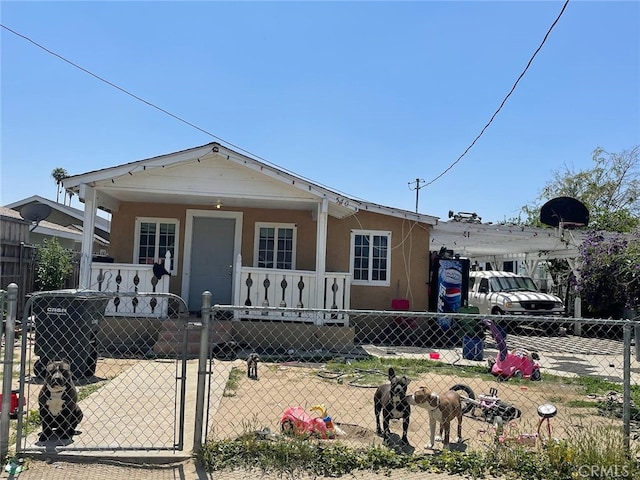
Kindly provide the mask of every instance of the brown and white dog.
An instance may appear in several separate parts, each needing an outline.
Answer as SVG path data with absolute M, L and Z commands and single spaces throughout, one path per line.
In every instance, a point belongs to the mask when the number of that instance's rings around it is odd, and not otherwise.
M 451 421 L 456 418 L 458 422 L 456 444 L 462 440 L 462 410 L 461 399 L 458 393 L 452 390 L 448 391 L 442 395 L 427 391 L 426 387 L 421 387 L 412 394 L 407 396 L 410 405 L 414 405 L 425 409 L 429 412 L 430 428 L 430 443 L 426 444 L 425 448 L 433 449 L 436 440 L 442 440 L 444 447 L 448 447 L 450 442 L 450 431 Z M 436 423 L 440 423 L 439 437 L 435 436 Z

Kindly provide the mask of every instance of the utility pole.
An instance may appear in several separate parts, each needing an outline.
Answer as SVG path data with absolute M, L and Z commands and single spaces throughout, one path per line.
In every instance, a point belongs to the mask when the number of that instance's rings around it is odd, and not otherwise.
M 418 213 L 418 209 L 419 191 L 424 185 L 425 181 L 424 179 L 417 178 L 412 182 L 408 182 L 409 188 L 410 190 L 414 190 L 416 191 L 416 195 L 415 212 Z M 415 188 L 412 188 L 412 185 L 415 185 Z

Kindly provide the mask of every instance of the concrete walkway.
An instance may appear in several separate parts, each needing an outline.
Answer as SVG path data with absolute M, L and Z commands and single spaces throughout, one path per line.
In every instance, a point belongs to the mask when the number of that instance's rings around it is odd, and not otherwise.
M 77 457 L 129 461 L 133 460 L 154 463 L 179 462 L 191 459 L 194 443 L 196 395 L 198 376 L 198 360 L 189 360 L 186 365 L 185 412 L 182 449 L 173 451 L 174 435 L 178 435 L 175 417 L 175 391 L 176 363 L 172 361 L 157 360 L 140 362 L 126 370 L 88 397 L 79 403 L 85 416 L 79 427 L 82 433 L 73 437 L 73 443 L 56 441 L 39 442 L 39 431 L 28 434 L 24 450 L 28 453 L 47 457 L 56 456 L 60 459 Z M 233 366 L 243 361 L 229 362 L 214 361 L 213 366 L 213 379 L 210 392 L 205 392 L 205 401 L 209 400 L 210 418 L 214 416 L 222 398 L 226 381 Z

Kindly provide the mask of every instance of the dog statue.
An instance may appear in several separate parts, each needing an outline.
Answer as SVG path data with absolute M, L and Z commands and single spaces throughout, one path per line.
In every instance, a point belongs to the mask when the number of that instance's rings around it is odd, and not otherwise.
M 390 383 L 381 385 L 376 390 L 374 397 L 374 412 L 376 420 L 376 434 L 387 440 L 390 434 L 389 427 L 389 420 L 403 418 L 403 431 L 402 440 L 404 444 L 409 444 L 407 436 L 410 420 L 411 409 L 407 399 L 407 390 L 410 380 L 406 376 L 396 377 L 395 373 L 393 368 L 389 368 L 388 374 Z M 381 429 L 379 415 L 382 414 L 382 427 Z
M 424 448 L 433 449 L 436 440 L 442 441 L 445 448 L 449 446 L 450 442 L 450 431 L 451 421 L 457 417 L 457 437 L 455 443 L 462 441 L 462 407 L 460 395 L 451 389 L 442 395 L 427 391 L 426 387 L 420 387 L 417 391 L 407 397 L 409 404 L 427 409 L 429 414 L 430 430 L 430 443 L 426 444 Z M 440 423 L 439 437 L 435 436 L 436 423 Z
M 49 439 L 55 434 L 58 439 L 63 440 L 71 439 L 77 427 L 83 418 L 83 412 L 77 403 L 78 399 L 77 391 L 72 379 L 70 363 L 66 360 L 50 361 L 46 367 L 45 374 L 45 381 L 38 395 L 39 411 L 42 424 L 42 431 L 39 438 L 41 442 Z
M 247 377 L 251 379 L 258 380 L 258 369 L 259 355 L 254 352 L 249 355 L 247 359 Z

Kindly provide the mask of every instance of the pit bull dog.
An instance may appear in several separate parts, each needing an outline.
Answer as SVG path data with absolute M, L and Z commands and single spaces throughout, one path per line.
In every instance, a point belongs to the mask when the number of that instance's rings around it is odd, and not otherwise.
M 462 440 L 462 408 L 460 396 L 457 392 L 450 390 L 442 395 L 427 391 L 426 387 L 420 387 L 417 391 L 407 397 L 409 404 L 424 408 L 428 411 L 430 424 L 430 443 L 426 444 L 424 448 L 433 449 L 436 440 L 443 441 L 444 447 L 448 447 L 450 442 L 450 424 L 453 419 L 457 417 L 457 433 L 456 444 Z M 440 423 L 439 437 L 435 436 L 436 423 Z
M 42 423 L 42 431 L 39 438 L 40 441 L 46 441 L 54 435 L 61 440 L 70 440 L 75 433 L 76 428 L 83 418 L 83 413 L 77 402 L 77 391 L 73 382 L 70 364 L 64 360 L 59 361 L 52 361 L 47 365 L 45 373 L 45 382 L 38 395 L 39 412 Z
M 402 443 L 408 444 L 407 432 L 409 426 L 411 409 L 407 400 L 407 390 L 410 380 L 406 377 L 396 377 L 395 373 L 393 368 L 389 368 L 388 375 L 390 384 L 379 385 L 374 395 L 374 412 L 376 420 L 376 434 L 387 440 L 390 434 L 389 427 L 389 420 L 403 418 L 403 428 Z M 382 414 L 382 427 L 381 429 L 379 415 Z

